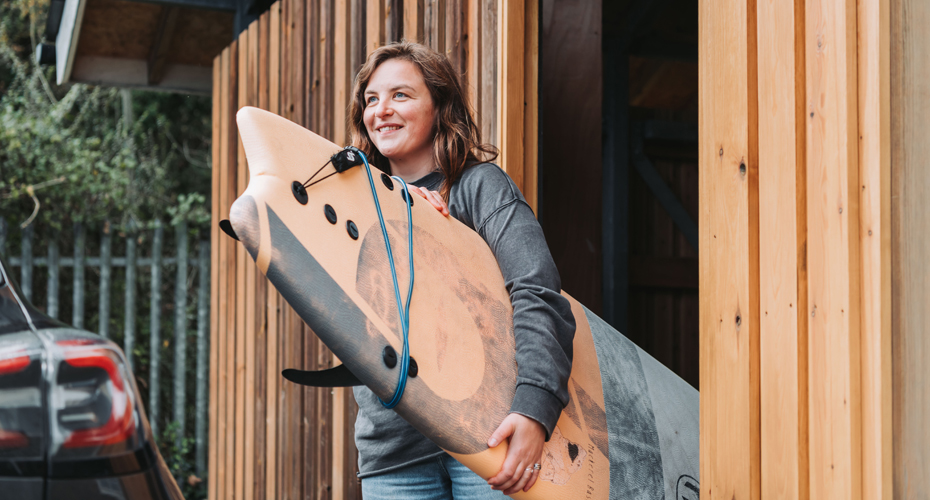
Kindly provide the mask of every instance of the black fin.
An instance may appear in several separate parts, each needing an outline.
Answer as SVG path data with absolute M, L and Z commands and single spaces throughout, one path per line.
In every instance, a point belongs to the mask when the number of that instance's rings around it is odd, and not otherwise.
M 219 226 L 223 232 L 229 236 L 239 242 L 239 238 L 233 229 L 229 220 L 228 219 L 224 219 L 219 222 Z
M 329 369 L 317 371 L 306 371 L 294 369 L 286 369 L 281 372 L 284 378 L 292 382 L 302 385 L 316 387 L 348 387 L 364 385 L 343 363 L 337 366 Z

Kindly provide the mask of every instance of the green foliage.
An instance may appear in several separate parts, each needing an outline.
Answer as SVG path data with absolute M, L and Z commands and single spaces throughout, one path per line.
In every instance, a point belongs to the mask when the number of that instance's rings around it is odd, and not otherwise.
M 207 498 L 207 485 L 203 479 L 196 476 L 193 465 L 186 457 L 190 456 L 195 443 L 193 438 L 185 437 L 179 440 L 177 434 L 179 425 L 175 422 L 170 422 L 158 440 L 160 453 L 165 461 L 169 470 L 174 477 L 186 500 L 201 500 Z
M 0 211 L 10 223 L 40 222 L 42 227 L 61 228 L 75 221 L 111 220 L 119 226 L 158 218 L 185 219 L 195 228 L 209 223 L 210 161 L 210 101 L 208 97 L 138 91 L 132 91 L 127 110 L 120 90 L 77 84 L 56 86 L 54 69 L 35 65 L 32 51 L 37 41 L 36 26 L 43 26 L 49 0 L 12 0 L 0 3 L 0 185 Z

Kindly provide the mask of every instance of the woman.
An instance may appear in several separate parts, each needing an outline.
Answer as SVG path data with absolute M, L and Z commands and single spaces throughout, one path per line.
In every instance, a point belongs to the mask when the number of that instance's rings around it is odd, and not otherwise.
M 360 408 L 355 430 L 364 499 L 368 500 L 393 498 L 416 499 L 487 499 L 529 490 L 537 480 L 544 442 L 548 439 L 568 398 L 567 383 L 571 368 L 574 321 L 568 302 L 560 294 L 560 280 L 541 230 L 529 206 L 507 175 L 498 166 L 481 161 L 497 158 L 495 147 L 480 142 L 480 134 L 471 116 L 461 80 L 445 57 L 417 43 L 399 42 L 375 50 L 357 75 L 350 115 L 353 145 L 365 152 L 374 166 L 401 178 L 442 213 L 453 216 L 477 232 L 487 241 L 503 273 L 514 309 L 514 331 L 518 369 L 517 386 L 511 411 L 487 442 L 492 448 L 509 438 L 508 452 L 501 471 L 486 482 L 450 457 L 393 412 L 383 407 L 376 396 L 365 386 L 354 391 Z

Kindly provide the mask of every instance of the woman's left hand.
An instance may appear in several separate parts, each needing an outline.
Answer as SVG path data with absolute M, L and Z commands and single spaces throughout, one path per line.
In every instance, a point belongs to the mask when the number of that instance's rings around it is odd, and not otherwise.
M 408 190 L 421 196 L 429 202 L 436 209 L 445 216 L 449 215 L 448 207 L 446 203 L 438 192 L 420 188 L 416 186 L 408 185 Z
M 488 446 L 494 448 L 510 436 L 510 441 L 506 457 L 501 470 L 493 477 L 488 480 L 488 484 L 495 490 L 502 490 L 507 495 L 511 495 L 520 491 L 527 491 L 535 484 L 540 471 L 533 466 L 540 462 L 546 434 L 545 428 L 539 422 L 523 415 L 511 412 L 504 420 L 488 441 Z

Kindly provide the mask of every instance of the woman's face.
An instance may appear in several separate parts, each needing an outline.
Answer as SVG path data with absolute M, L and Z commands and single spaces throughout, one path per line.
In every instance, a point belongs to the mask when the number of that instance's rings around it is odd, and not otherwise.
M 372 75 L 364 94 L 366 105 L 364 113 L 364 123 L 370 138 L 379 151 L 394 164 L 399 163 L 407 164 L 427 161 L 431 162 L 434 133 L 433 126 L 435 118 L 435 111 L 431 96 L 419 69 L 412 62 L 402 59 L 390 59 L 379 65 Z

